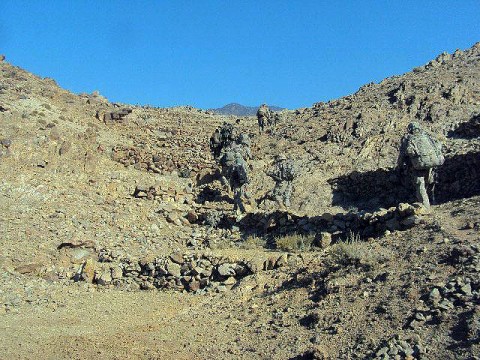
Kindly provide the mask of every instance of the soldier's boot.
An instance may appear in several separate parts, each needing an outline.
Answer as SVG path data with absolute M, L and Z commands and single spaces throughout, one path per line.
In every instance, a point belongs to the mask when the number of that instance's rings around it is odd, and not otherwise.
M 416 177 L 415 181 L 416 189 L 416 195 L 417 201 L 421 202 L 427 210 L 428 209 L 430 208 L 430 203 L 427 192 L 425 186 L 425 180 L 423 176 L 418 176 L 420 177 Z

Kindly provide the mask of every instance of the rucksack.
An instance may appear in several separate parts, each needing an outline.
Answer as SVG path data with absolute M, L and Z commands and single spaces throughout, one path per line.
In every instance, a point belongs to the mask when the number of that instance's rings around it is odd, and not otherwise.
M 294 165 L 289 162 L 287 162 L 283 164 L 281 171 L 281 175 L 283 180 L 289 181 L 293 181 L 295 177 L 295 171 L 293 166 Z
M 234 182 L 239 184 L 241 185 L 249 183 L 249 180 L 248 175 L 245 166 L 241 164 L 237 164 L 234 168 L 232 174 Z
M 407 154 L 411 161 L 412 166 L 416 170 L 426 170 L 443 165 L 445 159 L 441 151 L 441 145 L 435 141 L 426 133 L 413 134 L 408 140 L 406 150 Z

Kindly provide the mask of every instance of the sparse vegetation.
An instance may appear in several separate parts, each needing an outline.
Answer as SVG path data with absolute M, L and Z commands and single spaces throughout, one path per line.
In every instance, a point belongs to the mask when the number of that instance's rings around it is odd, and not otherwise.
M 296 233 L 291 234 L 275 238 L 275 244 L 278 249 L 284 251 L 293 251 L 291 252 L 300 251 L 307 251 L 311 249 L 315 236 L 314 234 L 304 235 Z
M 372 270 L 380 264 L 384 262 L 390 257 L 390 253 L 383 248 L 382 251 L 374 250 L 369 243 L 361 240 L 359 234 L 349 231 L 349 232 L 345 240 L 333 245 L 330 251 L 330 254 L 334 263 L 346 266 L 351 266 L 351 265 L 362 268 L 366 270 Z
M 254 234 L 249 236 L 242 242 L 241 247 L 245 249 L 254 249 L 265 248 L 266 246 L 266 239 L 261 237 L 259 237 Z

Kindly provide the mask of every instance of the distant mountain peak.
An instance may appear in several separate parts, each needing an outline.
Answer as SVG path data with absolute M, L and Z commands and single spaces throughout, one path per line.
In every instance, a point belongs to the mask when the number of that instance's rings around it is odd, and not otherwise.
M 212 109 L 208 110 L 212 111 L 217 114 L 223 115 L 246 116 L 252 116 L 256 115 L 257 109 L 258 111 L 259 106 L 254 107 L 242 105 L 237 103 L 230 103 L 220 108 Z M 268 106 L 273 111 L 280 111 L 284 109 L 284 108 L 276 106 Z

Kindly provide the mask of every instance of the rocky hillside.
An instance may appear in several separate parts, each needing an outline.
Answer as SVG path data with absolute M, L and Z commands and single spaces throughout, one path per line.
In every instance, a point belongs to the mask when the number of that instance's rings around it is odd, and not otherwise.
M 222 115 L 245 116 L 255 116 L 258 109 L 258 107 L 250 107 L 235 103 L 231 103 L 219 108 L 209 110 L 217 114 Z M 268 106 L 272 111 L 279 112 L 285 109 L 277 106 Z
M 421 359 L 474 358 L 480 356 L 480 284 L 478 280 L 480 213 L 480 43 L 469 49 L 442 55 L 408 73 L 363 86 L 353 95 L 293 111 L 283 110 L 277 127 L 259 135 L 255 116 L 234 118 L 188 107 L 163 109 L 112 103 L 100 94 L 73 94 L 61 88 L 50 78 L 41 78 L 0 59 L 0 227 L 3 247 L 0 256 L 0 331 L 3 340 L 0 349 L 5 358 L 165 358 L 194 359 L 225 358 L 324 359 L 379 358 Z M 430 213 L 412 200 L 413 190 L 408 180 L 395 167 L 400 140 L 411 120 L 418 121 L 444 143 L 446 163 L 437 173 L 436 204 Z M 248 133 L 253 140 L 247 215 L 237 222 L 231 197 L 220 185 L 208 146 L 209 136 L 224 121 L 233 121 L 238 132 Z M 274 184 L 266 174 L 276 154 L 283 152 L 294 159 L 298 171 L 290 210 L 280 210 L 265 196 Z

